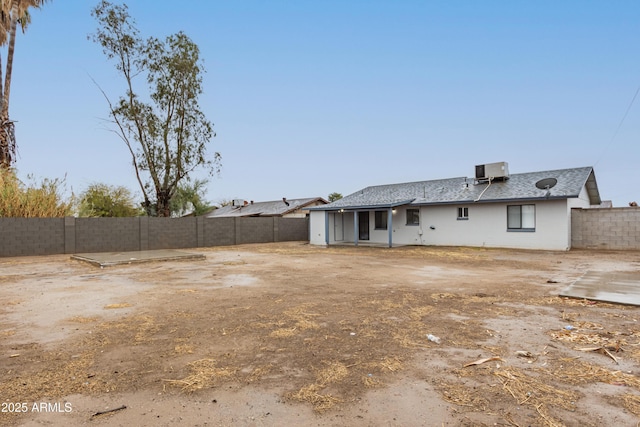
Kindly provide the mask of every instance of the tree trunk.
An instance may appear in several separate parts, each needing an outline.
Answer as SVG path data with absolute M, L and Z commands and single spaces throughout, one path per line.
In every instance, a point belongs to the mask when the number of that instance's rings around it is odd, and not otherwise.
M 170 200 L 169 191 L 164 190 L 160 190 L 156 192 L 157 202 L 157 213 L 156 213 L 158 217 L 170 217 L 171 213 L 170 208 Z
M 11 11 L 11 25 L 9 39 L 4 87 L 0 112 L 0 168 L 9 168 L 14 159 L 16 150 L 14 129 L 13 124 L 9 119 L 9 103 L 11 79 L 13 61 L 17 28 L 19 7 L 19 0 L 13 0 Z

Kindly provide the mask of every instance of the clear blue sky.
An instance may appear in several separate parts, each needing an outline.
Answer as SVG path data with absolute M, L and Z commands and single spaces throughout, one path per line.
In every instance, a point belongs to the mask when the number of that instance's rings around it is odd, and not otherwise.
M 364 1 L 243 1 L 197 0 L 192 1 L 134 0 L 127 2 L 143 36 L 163 37 L 183 29 L 200 47 L 206 69 L 201 107 L 218 132 L 209 149 L 222 152 L 222 175 L 209 181 L 208 200 L 240 198 L 257 201 L 329 195 L 333 191 L 347 194 L 370 185 L 474 175 L 474 165 L 507 160 L 511 173 L 594 165 L 602 197 L 621 207 L 640 198 L 640 94 L 619 126 L 640 84 L 640 1 L 602 1 Z M 31 28 L 17 40 L 10 114 L 17 122 L 19 176 L 63 177 L 76 194 L 93 182 L 123 185 L 139 194 L 128 152 L 116 135 L 105 129 L 108 108 L 90 75 L 115 99 L 123 87 L 112 64 L 103 55 L 100 47 L 86 38 L 97 26 L 89 12 L 98 1 L 54 0 L 33 13 Z

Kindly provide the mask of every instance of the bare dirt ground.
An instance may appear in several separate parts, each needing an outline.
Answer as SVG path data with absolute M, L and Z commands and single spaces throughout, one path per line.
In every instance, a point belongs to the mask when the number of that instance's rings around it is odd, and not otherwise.
M 165 262 L 98 268 L 62 256 L 0 258 L 0 425 L 130 426 L 161 426 L 179 424 L 197 426 L 269 426 L 274 425 L 349 426 L 637 426 L 640 419 L 640 308 L 557 297 L 559 291 L 588 271 L 640 271 L 640 252 L 571 251 L 567 253 L 461 248 L 400 247 L 396 248 L 315 247 L 296 242 L 192 250 L 206 255 L 205 261 Z M 441 338 L 440 344 L 427 339 L 428 333 Z

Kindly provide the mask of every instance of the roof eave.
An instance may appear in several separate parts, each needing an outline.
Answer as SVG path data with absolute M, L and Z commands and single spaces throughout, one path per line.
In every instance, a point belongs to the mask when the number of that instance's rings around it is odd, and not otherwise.
M 584 185 L 587 191 L 591 205 L 600 205 L 602 202 L 596 180 L 594 170 L 592 169 Z
M 420 203 L 411 203 L 415 206 L 426 206 L 464 204 L 475 204 L 498 203 L 526 202 L 531 201 L 563 200 L 571 198 L 577 198 L 579 195 L 561 195 L 557 196 L 551 196 L 547 197 L 543 196 L 537 197 L 508 198 L 498 199 L 483 199 L 475 202 L 473 199 L 450 201 L 424 202 Z
M 415 199 L 409 199 L 401 201 L 392 203 L 381 204 L 363 205 L 352 205 L 332 207 L 321 206 L 317 207 L 309 208 L 309 210 L 318 211 L 351 211 L 373 209 L 379 209 L 392 208 L 404 205 L 408 205 L 412 203 Z
M 298 210 L 304 209 L 308 210 L 312 210 L 313 207 L 309 207 L 307 206 L 316 202 L 320 201 L 326 204 L 330 203 L 323 198 L 321 197 L 317 197 L 307 201 L 307 202 L 294 207 L 283 212 L 282 215 L 285 215 L 293 213 Z

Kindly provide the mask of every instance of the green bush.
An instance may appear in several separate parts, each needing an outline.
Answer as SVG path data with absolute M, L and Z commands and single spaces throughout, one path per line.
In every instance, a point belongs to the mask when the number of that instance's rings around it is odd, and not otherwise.
M 144 215 L 144 210 L 136 206 L 131 193 L 126 187 L 120 186 L 113 186 L 101 183 L 93 183 L 79 196 L 78 217 L 131 217 Z

